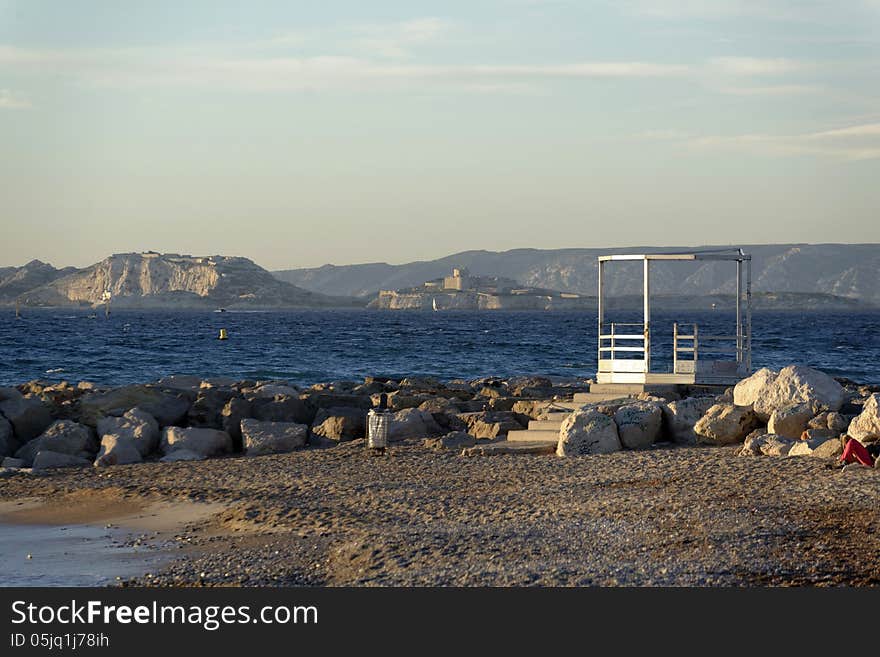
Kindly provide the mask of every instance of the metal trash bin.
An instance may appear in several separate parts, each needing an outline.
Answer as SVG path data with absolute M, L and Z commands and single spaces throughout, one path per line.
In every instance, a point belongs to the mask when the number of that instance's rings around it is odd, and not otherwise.
M 367 448 L 375 450 L 385 450 L 388 445 L 388 438 L 390 419 L 390 413 L 382 410 L 371 409 L 368 413 L 367 418 L 367 439 L 366 444 Z

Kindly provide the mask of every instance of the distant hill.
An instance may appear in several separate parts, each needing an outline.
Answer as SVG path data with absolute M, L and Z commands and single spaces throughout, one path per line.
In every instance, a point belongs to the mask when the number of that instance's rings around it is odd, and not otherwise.
M 105 291 L 110 293 L 112 306 L 118 308 L 277 308 L 362 306 L 364 302 L 349 298 L 341 298 L 305 290 L 277 279 L 267 271 L 246 258 L 221 256 L 194 256 L 148 252 L 116 254 L 84 269 L 55 270 L 49 266 L 37 267 L 32 262 L 16 271 L 0 270 L 0 282 L 0 292 L 9 289 L 12 294 L 4 294 L 0 301 L 8 305 L 18 300 L 26 306 L 94 306 L 103 302 Z M 37 283 L 28 290 L 30 282 Z
M 57 269 L 51 265 L 38 260 L 33 260 L 22 267 L 10 267 L 0 268 L 0 304 L 12 303 L 19 297 L 34 289 L 47 284 L 59 278 L 76 271 L 76 268 L 70 267 L 63 269 Z
M 453 267 L 467 267 L 473 275 L 495 275 L 511 278 L 526 286 L 592 295 L 597 291 L 597 255 L 604 254 L 692 250 L 696 247 L 635 247 L 586 249 L 580 248 L 550 250 L 518 249 L 504 252 L 468 251 L 435 260 L 393 265 L 378 263 L 285 270 L 273 272 L 279 279 L 315 292 L 337 295 L 372 297 L 380 290 L 408 288 L 448 274 Z M 780 245 L 746 245 L 741 248 L 752 255 L 752 279 L 754 292 L 832 295 L 880 307 L 880 244 L 785 244 Z M 731 263 L 662 263 L 652 269 L 652 292 L 657 294 L 693 297 L 735 293 L 735 269 Z M 608 292 L 612 295 L 638 294 L 641 289 L 640 263 L 614 263 L 606 268 Z M 706 246 L 699 249 L 724 248 L 719 246 Z

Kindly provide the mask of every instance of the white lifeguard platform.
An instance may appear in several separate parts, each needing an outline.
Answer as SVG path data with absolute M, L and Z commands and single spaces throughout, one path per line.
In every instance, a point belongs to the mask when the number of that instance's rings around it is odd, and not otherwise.
M 685 385 L 728 386 L 751 374 L 751 256 L 739 248 L 666 253 L 654 253 L 598 256 L 598 349 L 597 390 L 628 389 Z M 652 264 L 658 266 L 670 261 L 729 261 L 736 265 L 736 305 L 735 334 L 703 334 L 696 323 L 673 323 L 671 371 L 660 371 L 652 366 L 651 288 L 650 281 Z M 605 323 L 606 303 L 603 281 L 606 265 L 622 261 L 643 261 L 643 323 Z M 664 369 L 669 370 L 668 357 Z

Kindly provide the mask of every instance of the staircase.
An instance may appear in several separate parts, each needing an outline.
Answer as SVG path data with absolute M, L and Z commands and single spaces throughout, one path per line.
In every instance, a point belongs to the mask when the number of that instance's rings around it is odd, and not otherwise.
M 642 391 L 640 386 L 609 386 L 609 390 L 593 391 L 593 385 L 590 393 L 577 393 L 571 402 L 548 401 L 544 419 L 530 421 L 526 430 L 520 430 L 510 431 L 507 436 L 507 442 L 553 443 L 557 443 L 562 423 L 569 414 L 587 404 L 605 402 L 633 396 Z

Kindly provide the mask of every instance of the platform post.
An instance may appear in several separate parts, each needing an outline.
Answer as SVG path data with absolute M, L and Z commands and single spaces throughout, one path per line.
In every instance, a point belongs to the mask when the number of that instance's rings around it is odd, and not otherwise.
M 651 341 L 650 337 L 650 271 L 649 260 L 646 256 L 643 261 L 644 265 L 644 271 L 643 275 L 644 285 L 644 307 L 643 311 L 644 319 L 644 361 L 645 373 L 650 372 L 650 346 Z
M 752 368 L 752 343 L 751 339 L 752 335 L 751 300 L 751 257 L 746 262 L 746 353 L 746 367 L 749 374 L 751 374 Z
M 604 261 L 600 259 L 598 261 L 598 339 L 597 341 L 599 349 L 597 356 L 597 365 L 602 358 L 601 341 L 603 318 L 603 285 Z M 613 350 L 612 352 L 612 359 L 613 357 Z
M 737 365 L 743 362 L 743 335 L 741 299 L 742 295 L 742 260 L 737 260 L 736 263 L 736 355 Z

